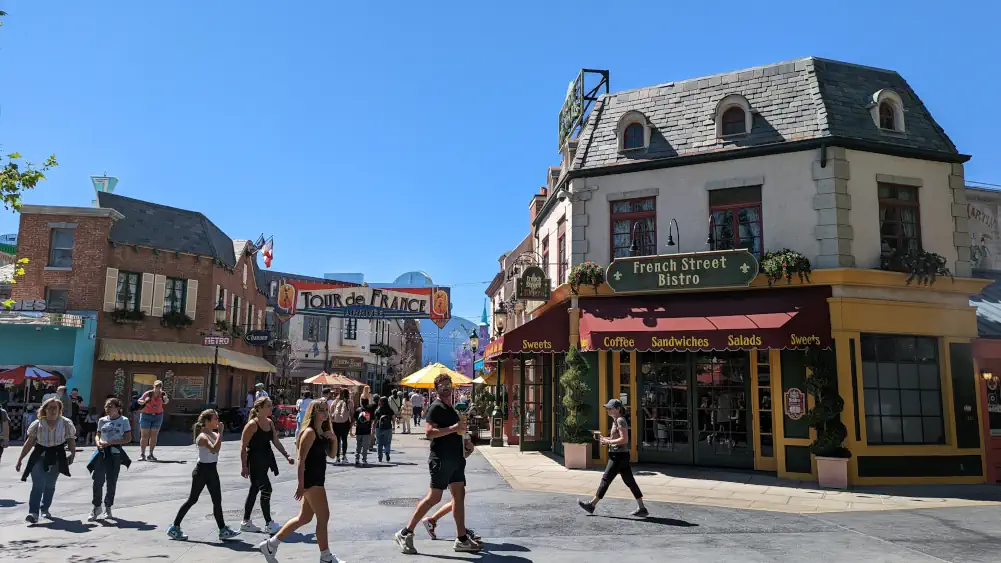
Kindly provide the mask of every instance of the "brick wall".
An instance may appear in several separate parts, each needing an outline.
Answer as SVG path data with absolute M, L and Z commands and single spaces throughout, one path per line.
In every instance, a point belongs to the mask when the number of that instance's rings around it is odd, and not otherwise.
M 100 310 L 103 299 L 105 268 L 109 246 L 107 241 L 113 221 L 110 217 L 38 214 L 21 213 L 18 246 L 18 258 L 29 258 L 29 262 L 25 267 L 25 276 L 18 279 L 12 290 L 12 299 L 43 299 L 47 288 L 68 290 L 68 308 L 72 310 Z M 58 223 L 76 223 L 71 270 L 47 270 L 52 224 Z

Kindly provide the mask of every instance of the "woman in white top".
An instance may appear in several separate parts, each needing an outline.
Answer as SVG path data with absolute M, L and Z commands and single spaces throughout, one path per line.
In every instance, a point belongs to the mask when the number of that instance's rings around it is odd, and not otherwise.
M 305 414 L 313 400 L 312 395 L 310 391 L 306 391 L 296 403 L 296 437 L 299 434 Z
M 51 397 L 43 402 L 37 413 L 38 418 L 29 426 L 25 443 L 15 467 L 16 471 L 21 471 L 23 458 L 31 451 L 22 481 L 26 481 L 29 474 L 32 480 L 32 487 L 29 498 L 29 513 L 25 520 L 30 526 L 38 521 L 39 513 L 47 518 L 51 518 L 49 511 L 54 495 L 56 481 L 60 473 L 70 477 L 69 465 L 73 463 L 76 453 L 76 433 L 74 424 L 67 418 L 63 416 L 63 403 L 56 397 Z M 70 451 L 69 456 L 65 455 L 67 445 Z
M 181 529 L 181 522 L 188 511 L 198 500 L 203 489 L 208 487 L 213 506 L 213 514 L 217 524 L 219 540 L 227 540 L 235 537 L 241 533 L 230 528 L 224 522 L 221 501 L 221 486 L 217 468 L 218 456 L 223 440 L 221 435 L 222 431 L 217 412 L 208 408 L 201 413 L 193 428 L 193 437 L 198 450 L 198 462 L 192 474 L 193 481 L 189 497 L 181 507 L 173 523 L 167 530 L 168 537 L 175 540 L 187 540 Z

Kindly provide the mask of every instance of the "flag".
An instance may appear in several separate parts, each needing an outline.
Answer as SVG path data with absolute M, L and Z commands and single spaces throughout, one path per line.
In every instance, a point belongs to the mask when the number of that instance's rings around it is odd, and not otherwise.
M 262 233 L 254 244 L 255 246 L 255 251 L 260 251 L 265 243 L 265 238 L 263 234 L 264 233 Z
M 264 258 L 264 263 L 267 268 L 270 268 L 271 263 L 273 259 L 273 237 L 269 239 L 264 244 L 262 252 Z

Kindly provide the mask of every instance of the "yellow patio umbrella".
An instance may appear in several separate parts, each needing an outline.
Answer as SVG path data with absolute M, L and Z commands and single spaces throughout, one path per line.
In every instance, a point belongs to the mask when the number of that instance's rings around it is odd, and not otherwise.
M 437 377 L 442 374 L 446 374 L 450 377 L 453 387 L 464 386 L 468 386 L 472 384 L 472 380 L 462 374 L 450 369 L 440 363 L 436 363 L 427 366 L 416 372 L 404 378 L 401 382 L 401 386 L 423 389 L 430 389 L 434 387 L 434 382 Z
M 497 374 L 496 370 L 483 374 L 472 381 L 474 383 L 479 384 L 483 384 L 492 386 L 497 384 Z

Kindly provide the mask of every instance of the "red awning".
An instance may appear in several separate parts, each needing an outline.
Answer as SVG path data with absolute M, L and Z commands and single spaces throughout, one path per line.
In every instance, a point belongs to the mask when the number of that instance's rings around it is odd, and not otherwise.
M 831 347 L 831 327 L 827 299 L 832 295 L 828 286 L 805 288 L 775 288 L 752 291 L 580 299 L 582 314 L 580 325 L 581 350 L 602 350 L 621 349 L 646 351 L 693 350 L 728 350 L 803 348 L 810 346 Z
M 491 342 L 485 349 L 485 357 L 488 362 L 492 358 L 508 353 L 536 353 L 565 352 L 569 349 L 569 300 L 547 310 L 540 316 L 531 320 Z

